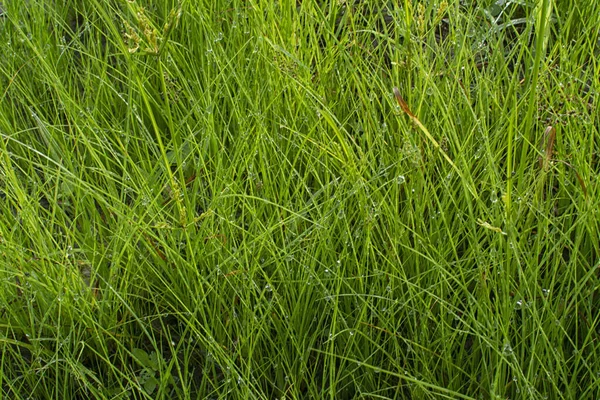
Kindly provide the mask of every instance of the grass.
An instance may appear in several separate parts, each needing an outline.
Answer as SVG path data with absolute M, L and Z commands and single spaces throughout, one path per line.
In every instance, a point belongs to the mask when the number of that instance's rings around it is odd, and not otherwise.
M 600 396 L 600 286 L 598 110 L 600 31 L 600 8 L 594 1 L 540 0 L 537 5 L 514 2 L 356 2 L 201 0 L 134 1 L 5 1 L 0 19 L 0 254 L 0 387 L 5 398 L 67 399 L 234 398 L 262 399 L 593 398 Z

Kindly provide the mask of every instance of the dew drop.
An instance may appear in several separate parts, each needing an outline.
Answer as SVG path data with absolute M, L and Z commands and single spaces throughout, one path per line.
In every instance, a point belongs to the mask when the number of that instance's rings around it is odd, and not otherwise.
M 494 189 L 491 193 L 490 197 L 490 201 L 495 204 L 496 202 L 497 204 L 498 198 L 497 194 L 495 190 Z
M 519 310 L 523 308 L 523 300 L 518 300 L 515 305 L 515 310 Z
M 513 354 L 513 350 L 509 343 L 507 341 L 503 346 L 503 347 L 502 351 L 504 356 L 512 356 Z

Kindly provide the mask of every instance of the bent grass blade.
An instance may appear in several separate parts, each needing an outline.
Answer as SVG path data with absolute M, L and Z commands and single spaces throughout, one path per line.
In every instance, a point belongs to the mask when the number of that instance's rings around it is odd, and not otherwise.
M 461 179 L 467 185 L 469 192 L 473 195 L 475 199 L 480 199 L 472 183 L 466 180 L 464 175 L 449 156 L 442 148 L 436 139 L 431 134 L 429 131 L 411 111 L 406 102 L 401 95 L 398 88 L 394 86 L 393 91 L 394 95 L 402 111 L 408 115 L 416 126 L 421 130 L 425 136 L 434 146 L 457 173 Z

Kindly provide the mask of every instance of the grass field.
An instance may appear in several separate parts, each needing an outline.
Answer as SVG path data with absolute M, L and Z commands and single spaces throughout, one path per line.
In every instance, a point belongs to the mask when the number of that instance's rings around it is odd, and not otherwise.
M 4 0 L 0 26 L 0 382 L 2 398 L 13 399 L 591 399 L 600 397 L 600 116 L 600 3 L 592 0 L 486 1 L 430 1 L 203 0 Z

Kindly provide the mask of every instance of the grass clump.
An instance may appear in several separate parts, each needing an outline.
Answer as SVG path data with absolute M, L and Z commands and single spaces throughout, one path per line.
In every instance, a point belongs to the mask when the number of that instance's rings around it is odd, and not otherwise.
M 0 23 L 0 197 L 0 276 L 0 388 L 7 398 L 445 398 L 593 398 L 598 396 L 599 307 L 598 140 L 599 9 L 595 2 L 539 1 L 536 6 L 518 2 L 380 2 L 164 1 L 84 1 L 30 2 L 5 2 Z

